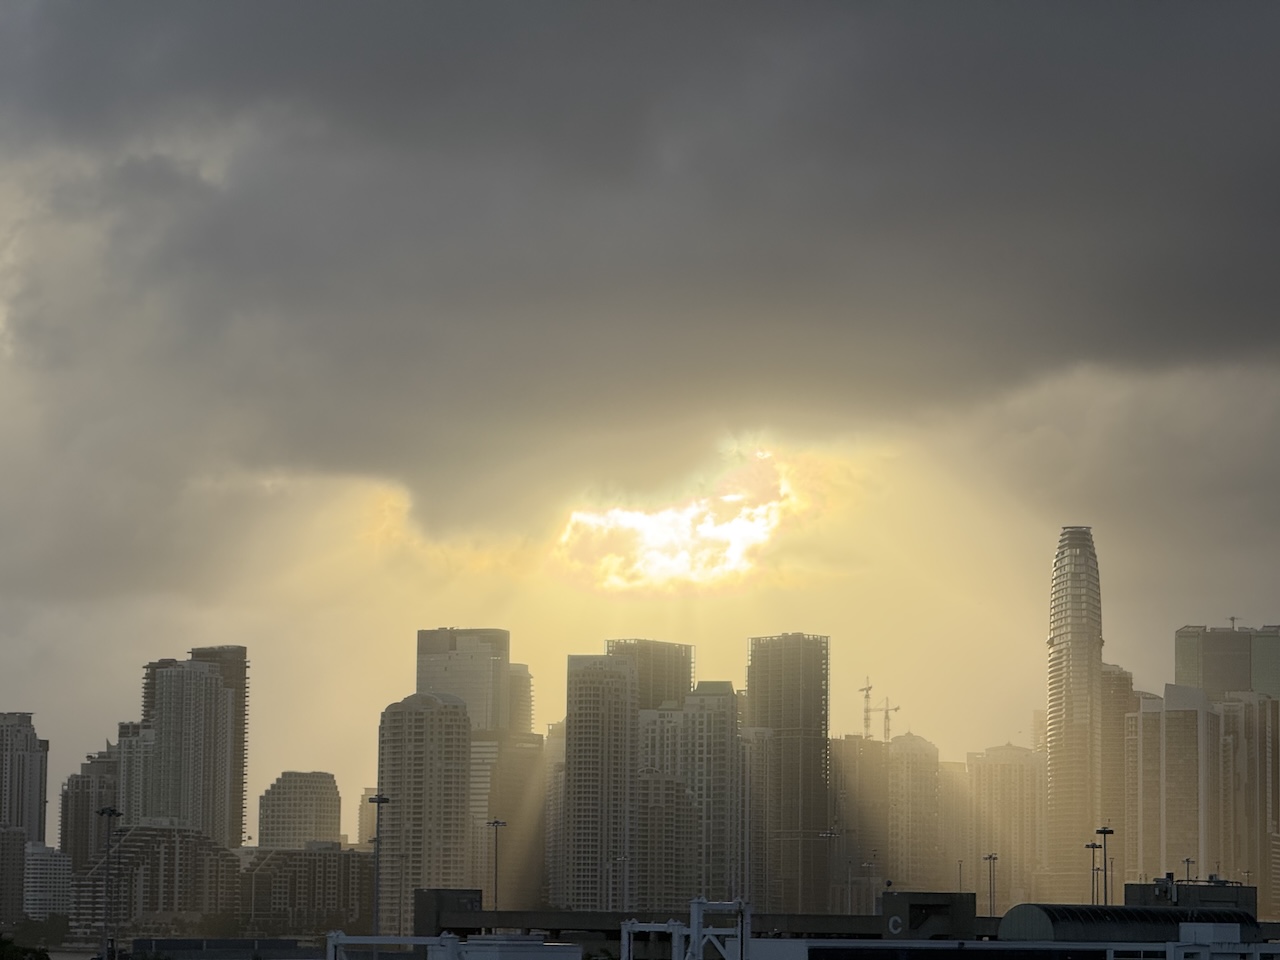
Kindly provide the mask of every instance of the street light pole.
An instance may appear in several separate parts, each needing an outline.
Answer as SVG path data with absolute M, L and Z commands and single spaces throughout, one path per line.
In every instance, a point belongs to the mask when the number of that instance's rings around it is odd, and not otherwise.
M 101 818 L 106 818 L 107 828 L 107 852 L 106 863 L 107 871 L 104 880 L 104 906 L 103 947 L 102 954 L 103 960 L 109 960 L 115 952 L 113 922 L 114 918 L 115 880 L 115 864 L 117 848 L 113 843 L 114 832 L 114 822 L 124 814 L 112 806 L 105 806 L 97 810 L 97 815 Z
M 1098 904 L 1098 882 L 1097 851 L 1103 848 L 1103 845 L 1095 841 L 1084 845 L 1091 853 L 1091 904 Z
M 1188 857 L 1182 861 L 1186 868 L 1186 882 L 1190 882 L 1191 877 L 1189 868 L 1197 862 L 1192 858 Z
M 982 859 L 988 863 L 989 873 L 989 915 L 995 917 L 995 865 L 998 859 L 998 855 L 993 852 L 984 856 Z
M 1102 839 L 1103 861 L 1103 901 L 1104 905 L 1109 905 L 1110 888 L 1109 887 L 1108 877 L 1107 838 L 1115 833 L 1114 829 L 1104 825 L 1096 830 L 1094 834 L 1101 835 Z
M 493 828 L 493 910 L 497 913 L 499 901 L 498 894 L 499 870 L 498 853 L 499 849 L 498 832 L 500 828 L 507 826 L 507 822 L 496 818 L 487 822 L 487 826 Z
M 380 865 L 382 834 L 382 806 L 390 802 L 390 798 L 379 793 L 368 798 L 368 802 L 375 804 L 374 870 L 373 913 L 371 928 L 373 937 L 379 936 L 380 916 Z

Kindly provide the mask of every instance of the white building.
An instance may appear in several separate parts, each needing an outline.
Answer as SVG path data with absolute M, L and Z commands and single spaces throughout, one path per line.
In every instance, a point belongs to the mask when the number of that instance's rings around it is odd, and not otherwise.
M 71 859 L 69 855 L 42 843 L 28 842 L 25 849 L 24 872 L 23 910 L 28 919 L 44 921 L 51 913 L 69 917 L 71 905 Z
M 378 839 L 380 931 L 390 935 L 411 935 L 413 924 L 413 891 L 418 888 L 459 888 L 466 880 L 469 813 L 469 786 L 471 730 L 465 702 L 448 694 L 417 693 L 385 708 L 379 728 L 379 792 L 390 801 L 381 805 L 381 826 Z
M 1047 664 L 1046 737 L 1047 759 L 1047 864 L 1038 898 L 1061 903 L 1088 903 L 1091 886 L 1088 862 L 1080 856 L 1081 847 L 1100 825 L 1103 727 L 1102 714 L 1102 623 L 1099 571 L 1091 527 L 1071 526 L 1062 529 L 1052 571 Z

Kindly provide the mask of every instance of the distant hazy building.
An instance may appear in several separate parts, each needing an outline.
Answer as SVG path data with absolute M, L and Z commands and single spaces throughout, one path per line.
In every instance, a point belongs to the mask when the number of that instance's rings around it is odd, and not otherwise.
M 258 847 L 268 849 L 303 849 L 311 842 L 339 842 L 341 838 L 341 798 L 333 773 L 285 771 L 263 793 L 259 802 Z
M 1013 904 L 1032 900 L 1034 875 L 1038 864 L 1038 841 L 1044 801 L 1043 791 L 1044 755 L 1027 748 L 1006 744 L 968 755 L 967 764 L 972 801 L 974 838 L 972 853 L 968 859 L 969 881 L 967 888 L 977 892 L 980 912 L 987 910 L 988 873 L 982 858 L 994 852 L 999 858 L 996 862 L 996 911 L 999 916 Z
M 631 872 L 635 865 L 632 855 L 638 726 L 638 698 L 635 661 L 628 657 L 604 655 L 572 655 L 568 657 L 561 850 L 564 862 L 556 867 L 559 901 L 552 905 L 575 910 L 628 909 L 632 883 Z
M 45 838 L 45 807 L 47 796 L 48 741 L 39 738 L 33 725 L 31 713 L 9 712 L 0 714 L 0 826 L 20 827 L 29 841 L 43 842 Z
M 502 909 L 531 909 L 545 905 L 546 872 L 545 867 L 546 832 L 545 807 L 547 792 L 547 769 L 544 754 L 544 739 L 541 734 L 512 732 L 502 739 L 497 763 L 492 774 L 488 804 L 489 816 L 506 824 L 498 830 L 499 836 L 495 839 L 493 829 L 488 829 L 487 862 L 492 876 L 492 857 L 495 852 L 494 843 L 498 843 L 498 887 L 494 901 Z
M 28 842 L 26 829 L 22 827 L 0 825 L 0 925 L 11 925 L 23 920 L 24 892 L 25 849 Z
M 449 694 L 417 693 L 385 708 L 379 728 L 379 791 L 391 800 L 383 806 L 379 841 L 381 862 L 379 900 L 379 932 L 402 935 L 412 934 L 413 891 L 418 888 L 454 888 L 462 886 L 466 877 L 471 729 L 464 700 Z
M 965 762 L 940 761 L 938 771 L 939 837 L 938 843 L 939 855 L 936 890 L 975 891 L 973 865 L 976 838 L 974 826 L 974 807 L 969 769 Z M 964 863 L 969 863 L 969 875 L 965 876 Z
M 559 906 L 569 902 L 569 876 L 565 784 L 566 758 L 565 721 L 549 724 L 545 744 L 543 762 L 545 780 L 544 809 L 544 870 L 546 881 L 546 900 L 550 905 Z
M 745 811 L 743 754 L 739 736 L 736 694 L 729 681 L 701 681 L 685 699 L 681 713 L 682 727 L 678 770 L 694 806 L 696 833 L 692 848 L 695 871 L 692 896 L 700 896 L 717 902 L 746 897 L 743 874 Z
M 851 913 L 874 914 L 876 898 L 889 856 L 889 789 L 887 765 L 887 743 L 857 735 L 847 735 L 830 741 L 831 787 L 835 812 L 834 825 L 840 836 L 836 876 L 839 881 L 839 867 L 843 865 L 846 886 L 851 886 L 842 899 Z
M 1275 782 L 1279 772 L 1276 753 L 1280 750 L 1280 701 L 1259 693 L 1232 693 L 1217 706 L 1222 715 L 1224 787 L 1223 865 L 1220 871 L 1225 878 L 1245 880 L 1257 886 L 1259 917 L 1280 917 L 1280 887 L 1274 875 L 1274 866 L 1279 865 L 1273 851 L 1280 824 L 1280 795 Z
M 886 875 L 899 888 L 910 890 L 934 890 L 943 882 L 939 875 L 939 802 L 938 779 L 939 757 L 936 746 L 919 735 L 909 733 L 892 738 L 888 745 L 889 843 Z
M 753 751 L 764 752 L 753 760 L 753 801 L 751 811 L 751 841 L 761 856 L 759 867 L 752 870 L 752 901 L 763 911 L 801 913 L 829 910 L 829 753 L 829 637 L 795 633 L 751 639 L 747 678 L 747 728 L 770 731 L 768 737 L 758 737 Z
M 1108 840 L 1108 852 L 1115 862 L 1108 865 L 1113 877 L 1121 879 L 1119 885 L 1113 885 L 1109 899 L 1113 903 L 1123 902 L 1123 879 L 1127 874 L 1125 831 L 1126 763 L 1125 756 L 1126 716 L 1138 709 L 1139 695 L 1134 691 L 1132 674 L 1119 666 L 1103 663 L 1101 673 L 1101 687 L 1102 735 L 1101 739 L 1099 827 L 1106 826 L 1116 831 Z
M 372 850 L 373 843 L 376 833 L 376 805 L 370 802 L 371 798 L 377 795 L 378 791 L 376 787 L 366 787 L 362 792 L 358 816 L 357 831 L 357 843 L 362 848 Z
M 372 933 L 373 873 L 373 854 L 368 851 L 344 849 L 336 842 L 311 842 L 302 849 L 257 849 L 239 877 L 239 919 L 247 934 L 256 936 L 321 935 L 336 928 L 351 934 Z
M 528 665 L 521 663 L 511 663 L 509 671 L 509 716 L 508 729 L 515 734 L 531 734 L 533 730 L 534 699 L 532 678 Z
M 692 688 L 694 653 L 692 645 L 645 639 L 613 639 L 606 642 L 607 655 L 629 658 L 635 665 L 638 709 L 658 709 L 668 702 L 678 707 Z
M 626 909 L 640 911 L 677 911 L 687 908 L 695 882 L 696 866 L 694 855 L 697 834 L 696 813 L 689 791 L 679 776 L 643 767 L 635 776 L 633 809 L 634 831 L 629 864 L 630 888 L 625 891 Z
M 1139 711 L 1130 715 L 1127 742 L 1127 760 L 1130 800 L 1127 810 L 1127 860 L 1131 874 L 1151 878 L 1171 871 L 1182 877 L 1189 866 L 1191 877 L 1203 877 L 1215 871 L 1223 856 L 1223 796 L 1222 715 L 1200 688 L 1166 685 L 1163 698 L 1142 698 Z
M 1213 627 L 1188 625 L 1175 632 L 1175 684 L 1203 688 L 1210 700 L 1219 701 L 1229 692 L 1257 692 L 1280 700 L 1280 626 L 1268 625 L 1260 628 L 1240 627 Z
M 62 789 L 60 807 L 60 849 L 69 856 L 72 871 L 83 872 L 91 862 L 106 852 L 108 843 L 108 819 L 99 815 L 98 810 L 121 805 L 117 790 L 119 764 L 116 747 L 108 743 L 106 749 L 88 756 L 81 765 L 79 773 L 69 775 Z
M 669 699 L 661 709 L 641 709 L 638 793 L 635 814 L 636 889 L 631 906 L 638 910 L 676 910 L 698 895 L 713 900 L 730 900 L 741 886 L 742 780 L 741 751 L 737 733 L 736 696 L 729 682 L 702 682 L 679 703 Z
M 509 727 L 510 693 L 510 635 L 508 630 L 488 628 L 438 628 L 419 630 L 417 636 L 417 692 L 449 694 L 464 701 L 472 728 L 478 730 L 505 730 Z
M 150 722 L 126 721 L 118 723 L 116 751 L 118 808 L 123 815 L 120 825 L 129 826 L 137 825 L 155 814 L 153 761 L 155 744 L 155 731 Z
M 1038 897 L 1052 901 L 1071 903 L 1088 902 L 1091 887 L 1088 863 L 1082 863 L 1080 850 L 1101 824 L 1102 732 L 1102 621 L 1098 562 L 1090 527 L 1070 526 L 1062 529 L 1052 573 L 1047 668 L 1046 741 L 1047 765 L 1047 863 Z
M 215 914 L 234 914 L 237 908 L 240 864 L 236 854 L 210 839 L 206 834 L 186 827 L 154 825 L 122 827 L 110 857 L 100 858 L 84 873 L 72 876 L 71 930 L 74 937 L 92 939 L 102 934 L 109 909 L 112 925 L 124 939 L 137 929 L 171 931 L 177 915 L 188 921 Z
M 50 914 L 69 915 L 71 903 L 71 861 L 68 855 L 56 849 L 37 842 L 28 842 L 25 849 L 24 870 L 23 911 L 29 919 L 40 921 L 46 920 Z

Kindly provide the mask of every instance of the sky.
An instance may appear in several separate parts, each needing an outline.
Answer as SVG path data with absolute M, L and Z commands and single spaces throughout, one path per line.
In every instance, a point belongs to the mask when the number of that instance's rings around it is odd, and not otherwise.
M 1030 711 L 1043 704 L 1049 570 L 1061 525 L 1092 525 L 1101 567 L 1106 660 L 1126 666 L 1145 690 L 1172 681 L 1172 631 L 1185 623 L 1280 623 L 1276 550 L 1280 528 L 1280 61 L 1274 55 L 1280 8 L 1269 4 L 811 3 L 81 4 L 9 0 L 0 44 L 0 710 L 30 711 L 50 747 L 50 791 L 139 711 L 142 665 L 210 643 L 246 644 L 251 660 L 249 830 L 261 791 L 284 769 L 334 771 L 352 835 L 360 789 L 375 782 L 378 714 L 413 690 L 415 630 L 445 625 L 505 627 L 534 676 L 538 727 L 562 716 L 566 654 L 602 652 L 605 638 L 638 636 L 696 644 L 698 678 L 744 681 L 749 637 L 797 631 L 831 636 L 832 735 L 862 731 L 860 686 L 898 706 L 892 729 L 929 737 L 951 761 L 1002 742 L 1030 743 Z

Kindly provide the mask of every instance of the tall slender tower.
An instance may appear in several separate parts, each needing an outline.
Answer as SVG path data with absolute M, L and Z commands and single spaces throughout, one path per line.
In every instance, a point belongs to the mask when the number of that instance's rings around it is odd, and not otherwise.
M 1041 897 L 1059 902 L 1086 903 L 1090 892 L 1089 868 L 1082 846 L 1094 840 L 1094 831 L 1101 825 L 1102 723 L 1102 650 L 1101 607 L 1098 563 L 1090 526 L 1063 527 L 1053 566 L 1047 660 L 1046 749 L 1047 755 L 1047 861 Z
M 764 733 L 749 734 L 752 742 L 750 768 L 752 861 L 752 900 L 768 912 L 815 913 L 829 909 L 828 861 L 830 840 L 824 834 L 829 828 L 829 637 L 794 633 L 751 639 L 747 679 L 747 727 Z

